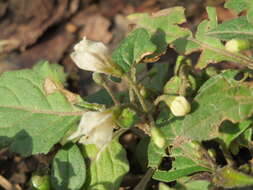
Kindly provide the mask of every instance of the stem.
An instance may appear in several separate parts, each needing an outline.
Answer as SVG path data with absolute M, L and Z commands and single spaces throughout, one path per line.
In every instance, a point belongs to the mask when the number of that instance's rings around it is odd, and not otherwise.
M 130 85 L 130 86 L 133 90 L 137 96 L 142 107 L 145 113 L 146 112 L 147 114 L 148 110 L 148 109 L 143 98 L 140 93 L 136 84 L 131 80 L 129 76 L 127 76 L 125 77 L 127 81 Z
M 130 78 L 132 79 L 133 83 L 136 83 L 136 78 L 135 74 L 136 76 L 136 71 L 135 67 L 132 67 L 130 71 Z M 133 103 L 135 102 L 135 98 L 134 93 L 132 87 L 130 87 L 129 94 L 130 102 Z
M 120 103 L 116 98 L 113 93 L 111 89 L 112 88 L 108 88 L 110 87 L 105 83 L 103 83 L 103 86 L 108 93 L 112 99 L 115 105 L 119 105 Z
M 229 166 L 234 166 L 234 162 L 232 157 L 229 151 L 225 145 L 221 144 L 220 145 L 221 150 L 224 155 L 225 159 Z
M 135 190 L 146 190 L 146 186 L 152 176 L 154 172 L 155 171 L 151 168 L 149 168 L 142 179 L 140 181 L 134 189 Z

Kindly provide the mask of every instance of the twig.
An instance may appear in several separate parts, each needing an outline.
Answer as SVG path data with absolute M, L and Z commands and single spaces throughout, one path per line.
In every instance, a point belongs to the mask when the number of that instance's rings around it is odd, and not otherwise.
M 13 185 L 4 177 L 1 175 L 0 176 L 0 187 L 1 185 L 4 189 L 9 190 L 20 190 L 18 189 Z
M 140 103 L 145 113 L 146 112 L 147 114 L 148 110 L 148 109 L 143 98 L 139 92 L 137 85 L 132 81 L 130 77 L 126 76 L 125 78 L 130 85 L 130 86 L 133 90 L 137 96 Z

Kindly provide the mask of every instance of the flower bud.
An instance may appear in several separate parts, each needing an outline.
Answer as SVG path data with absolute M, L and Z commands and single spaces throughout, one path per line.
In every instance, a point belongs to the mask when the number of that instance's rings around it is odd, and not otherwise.
M 249 40 L 239 39 L 233 39 L 228 41 L 227 41 L 225 45 L 225 49 L 230 52 L 236 53 L 241 51 L 250 49 L 251 45 L 250 46 L 250 42 Z
M 75 63 L 78 67 L 84 70 L 96 72 L 101 73 L 118 76 L 121 76 L 121 72 L 112 61 L 110 58 L 109 51 L 107 47 L 102 43 L 100 42 L 96 42 L 88 40 L 84 37 L 83 40 L 74 46 L 74 51 L 71 55 L 71 57 Z
M 151 136 L 155 144 L 160 148 L 164 148 L 166 144 L 166 140 L 164 135 L 160 129 L 156 127 L 152 127 L 151 130 Z
M 177 96 L 172 99 L 168 101 L 165 101 L 165 103 L 169 106 L 171 111 L 174 114 L 172 115 L 179 116 L 184 116 L 189 113 L 191 109 L 191 105 L 189 103 L 186 99 L 185 97 L 181 96 Z

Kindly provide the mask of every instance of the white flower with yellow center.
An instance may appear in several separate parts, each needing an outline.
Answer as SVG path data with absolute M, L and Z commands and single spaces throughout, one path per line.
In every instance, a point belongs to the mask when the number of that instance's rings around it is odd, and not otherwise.
M 109 51 L 107 47 L 101 42 L 96 42 L 89 40 L 87 40 L 85 36 L 79 43 L 74 46 L 74 52 L 70 54 L 72 59 L 78 67 L 84 70 L 90 71 L 107 74 L 111 75 L 120 76 L 121 74 L 120 70 L 115 66 L 110 58 Z
M 71 135 L 68 139 L 68 140 L 72 140 L 78 138 L 80 138 L 79 143 L 86 144 L 95 144 L 98 148 L 102 148 L 105 145 L 111 141 L 113 133 L 113 128 L 116 127 L 115 120 L 113 113 L 111 110 L 106 110 L 102 112 L 89 111 L 85 113 L 82 117 L 78 127 L 77 131 Z

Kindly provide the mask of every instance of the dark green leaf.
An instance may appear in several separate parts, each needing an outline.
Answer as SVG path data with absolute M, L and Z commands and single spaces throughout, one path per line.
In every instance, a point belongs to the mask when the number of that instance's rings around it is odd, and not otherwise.
M 135 30 L 128 35 L 120 44 L 118 48 L 114 51 L 113 55 L 113 59 L 125 72 L 129 72 L 133 64 L 139 63 L 145 56 L 152 54 L 156 50 L 156 46 L 152 43 L 150 38 L 151 38 L 149 34 L 145 29 L 141 28 Z
M 86 170 L 85 166 L 84 159 L 79 149 L 76 145 L 72 144 L 67 144 L 64 148 L 59 151 L 54 158 L 53 163 L 53 172 L 51 178 L 53 187 L 57 190 L 79 190 L 83 185 L 85 181 L 86 175 Z
M 154 175 L 153 174 L 153 179 L 154 179 L 165 182 L 170 182 L 180 178 L 186 176 L 195 172 L 203 171 L 203 167 L 197 166 L 193 166 L 191 167 L 187 167 L 183 169 L 179 169 L 172 171 L 159 171 L 161 170 L 156 171 Z
M 234 140 L 241 134 L 251 125 L 252 121 L 250 120 L 246 120 L 239 123 L 235 124 L 234 124 L 228 121 L 224 121 L 220 127 L 219 132 L 220 134 L 218 138 L 223 140 L 223 141 L 227 147 L 228 148 L 233 140 Z
M 89 163 L 87 173 L 87 179 L 83 190 L 118 190 L 120 186 L 123 176 L 127 173 L 129 169 L 128 162 L 126 158 L 126 152 L 118 141 L 118 138 L 115 138 L 111 143 L 106 145 L 100 151 L 93 145 L 85 145 L 83 150 L 86 158 Z

